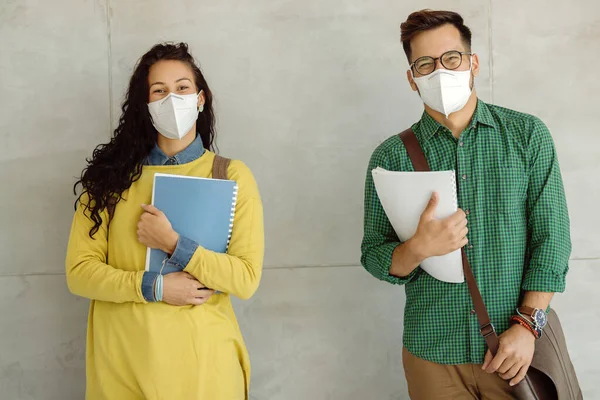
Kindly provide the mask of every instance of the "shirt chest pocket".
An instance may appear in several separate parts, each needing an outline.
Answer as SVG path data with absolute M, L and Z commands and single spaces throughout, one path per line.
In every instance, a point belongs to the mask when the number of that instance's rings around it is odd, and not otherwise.
M 506 165 L 507 166 L 495 166 L 485 170 L 480 194 L 482 195 L 486 210 L 506 214 L 520 214 L 524 213 L 527 194 L 528 182 L 528 176 L 527 172 L 523 167 Z

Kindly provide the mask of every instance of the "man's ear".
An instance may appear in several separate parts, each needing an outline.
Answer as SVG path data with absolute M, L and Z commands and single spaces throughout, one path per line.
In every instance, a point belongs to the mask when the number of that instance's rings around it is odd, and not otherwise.
M 417 85 L 416 84 L 412 76 L 411 70 L 410 69 L 406 71 L 408 81 L 413 91 L 418 91 Z
M 472 57 L 472 72 L 474 77 L 478 76 L 480 69 L 479 59 L 477 54 L 473 54 Z

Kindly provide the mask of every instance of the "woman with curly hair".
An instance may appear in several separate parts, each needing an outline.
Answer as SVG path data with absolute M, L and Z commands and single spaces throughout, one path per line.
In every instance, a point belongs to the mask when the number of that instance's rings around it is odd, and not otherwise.
M 110 142 L 97 146 L 75 187 L 81 187 L 71 231 L 66 258 L 67 285 L 74 294 L 91 299 L 87 336 L 87 400 L 183 400 L 200 399 L 223 400 L 248 398 L 250 366 L 247 353 L 230 300 L 230 294 L 246 300 L 254 293 L 261 277 L 264 247 L 262 204 L 253 174 L 242 162 L 223 159 L 212 152 L 215 133 L 212 93 L 184 43 L 156 45 L 140 59 L 131 78 L 118 125 Z M 162 173 L 211 178 L 218 167 L 228 178 L 237 182 L 239 189 L 232 235 L 227 254 L 209 251 L 190 239 L 178 234 L 161 211 L 150 205 L 154 173 Z M 165 262 L 179 270 L 164 276 L 145 270 L 146 247 L 163 250 L 170 258 Z

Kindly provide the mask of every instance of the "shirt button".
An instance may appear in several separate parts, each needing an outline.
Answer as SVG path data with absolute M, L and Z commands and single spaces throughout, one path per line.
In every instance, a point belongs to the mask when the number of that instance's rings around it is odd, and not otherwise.
M 473 249 L 473 245 L 471 244 L 469 244 L 468 247 L 468 249 Z
M 466 180 L 467 179 L 467 175 L 465 174 L 466 175 L 462 175 L 462 180 Z
M 470 312 L 470 314 L 474 315 L 476 313 L 474 309 L 471 309 Z
M 459 144 L 460 147 L 463 147 L 464 146 L 464 142 L 462 141 L 460 141 Z
M 465 212 L 466 215 L 469 215 L 470 214 L 470 210 L 468 209 L 466 209 Z

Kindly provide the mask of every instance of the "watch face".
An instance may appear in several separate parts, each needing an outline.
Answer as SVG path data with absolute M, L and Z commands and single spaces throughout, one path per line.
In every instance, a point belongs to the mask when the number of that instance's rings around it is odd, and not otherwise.
M 534 314 L 533 317 L 536 324 L 538 326 L 541 328 L 545 327 L 545 326 L 547 322 L 547 317 L 544 311 L 539 309 L 537 309 Z

